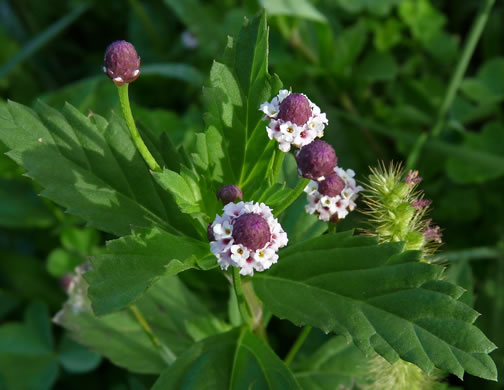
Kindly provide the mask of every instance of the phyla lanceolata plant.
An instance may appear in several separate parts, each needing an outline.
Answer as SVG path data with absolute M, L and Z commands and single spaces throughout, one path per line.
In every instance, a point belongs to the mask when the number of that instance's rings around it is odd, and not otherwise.
M 340 167 L 334 147 L 322 139 L 329 123 L 327 116 L 307 95 L 284 89 L 279 78 L 268 73 L 268 29 L 264 12 L 252 20 L 246 20 L 238 37 L 229 39 L 223 60 L 214 62 L 204 94 L 206 130 L 195 135 L 195 144 L 175 144 L 168 129 L 137 128 L 128 98 L 128 84 L 141 82 L 140 59 L 132 43 L 117 40 L 106 49 L 104 72 L 117 87 L 122 116 L 113 113 L 106 118 L 94 113 L 87 117 L 69 104 L 59 111 L 39 102 L 33 110 L 13 102 L 0 105 L 1 140 L 10 150 L 9 154 L 43 189 L 42 194 L 93 226 L 117 237 L 80 269 L 69 287 L 70 298 L 54 320 L 69 330 L 75 339 L 101 353 L 113 362 L 134 372 L 161 375 L 152 389 L 210 388 L 309 389 L 318 379 L 308 374 L 311 362 L 297 353 L 313 327 L 334 335 L 320 340 L 318 354 L 327 354 L 356 368 L 351 373 L 328 367 L 319 370 L 337 370 L 332 386 L 388 388 L 402 388 L 396 383 L 435 383 L 439 373 L 470 374 L 496 380 L 496 368 L 488 354 L 496 348 L 473 323 L 479 314 L 459 299 L 465 290 L 444 280 L 444 267 L 427 261 L 441 241 L 440 229 L 427 218 L 428 202 L 420 191 L 417 171 L 402 172 L 397 165 L 374 167 L 367 181 L 357 183 L 354 170 Z M 268 343 L 268 324 L 273 315 L 304 328 L 283 362 Z M 335 226 L 357 208 L 366 213 L 371 227 L 361 236 L 349 230 L 336 233 Z M 295 174 L 283 160 L 290 152 L 297 166 L 297 186 L 290 188 L 279 177 Z M 325 228 L 314 231 L 304 224 L 307 218 Z M 222 299 L 222 292 L 229 286 L 230 299 Z M 306 193 L 304 204 L 295 201 Z

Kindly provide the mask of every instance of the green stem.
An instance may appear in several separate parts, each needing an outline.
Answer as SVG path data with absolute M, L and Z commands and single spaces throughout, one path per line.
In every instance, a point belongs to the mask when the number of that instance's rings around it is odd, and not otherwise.
M 495 0 L 486 0 L 480 9 L 475 19 L 461 55 L 438 113 L 436 121 L 430 133 L 430 137 L 439 137 L 445 126 L 447 113 L 452 105 L 477 44 L 480 38 L 486 24 Z M 407 161 L 406 170 L 413 169 L 419 158 L 424 145 L 429 137 L 429 134 L 422 134 L 417 140 Z
M 328 225 L 328 234 L 335 234 L 337 231 L 337 225 L 338 224 L 329 222 Z
M 285 153 L 277 149 L 275 153 L 272 170 L 271 180 L 271 184 L 275 184 L 277 182 L 283 163 L 285 157 Z
M 139 132 L 136 126 L 131 110 L 128 93 L 128 83 L 120 87 L 117 87 L 119 95 L 121 107 L 126 123 L 130 131 L 131 136 L 136 147 L 151 170 L 159 172 L 162 170 L 148 149 L 143 141 Z
M 252 328 L 252 320 L 249 307 L 246 300 L 242 287 L 241 282 L 240 268 L 236 267 L 233 267 L 233 282 L 234 290 L 236 295 L 240 313 L 243 321 L 250 328 Z
M 309 183 L 309 179 L 303 178 L 299 181 L 299 182 L 295 188 L 282 204 L 275 209 L 273 213 L 275 217 L 276 217 L 293 203 L 304 191 L 304 190 Z
M 285 358 L 284 361 L 287 366 L 289 366 L 291 362 L 292 362 L 296 355 L 308 336 L 312 329 L 312 327 L 310 326 L 305 326 L 303 330 L 301 332 Z

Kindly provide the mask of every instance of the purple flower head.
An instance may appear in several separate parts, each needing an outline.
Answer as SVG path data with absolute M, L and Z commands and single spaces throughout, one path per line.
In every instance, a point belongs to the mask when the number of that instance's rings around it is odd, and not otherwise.
M 414 186 L 422 181 L 423 179 L 422 177 L 418 176 L 419 173 L 416 169 L 415 171 L 411 170 L 410 170 L 406 178 L 405 179 L 405 183 L 409 185 L 410 186 Z
M 127 83 L 131 83 L 137 79 L 140 73 L 139 66 L 140 68 L 140 58 L 137 53 L 135 47 L 127 41 L 122 40 L 120 41 L 115 41 L 108 46 L 105 52 L 104 61 L 105 65 L 103 69 L 107 75 L 117 86 L 121 86 Z
M 241 244 L 250 250 L 256 251 L 255 250 L 263 248 L 271 240 L 271 231 L 268 222 L 258 214 L 251 213 L 247 214 L 243 214 L 234 221 L 232 236 L 236 244 Z
M 300 94 L 290 94 L 281 102 L 280 106 L 280 110 L 278 114 L 278 119 L 285 121 L 289 121 L 299 126 L 303 126 L 310 118 L 312 116 L 312 112 L 309 101 L 304 95 Z
M 241 190 L 238 186 L 234 185 L 223 185 L 217 192 L 217 198 L 222 201 L 223 204 L 225 205 L 229 203 L 234 202 L 239 198 L 241 200 L 243 199 L 243 195 Z
M 433 201 L 426 199 L 419 199 L 421 200 L 416 200 L 411 203 L 411 204 L 415 209 L 419 210 L 423 208 L 428 207 L 431 203 Z
M 305 146 L 297 153 L 296 158 L 298 169 L 298 173 L 302 176 L 309 179 L 316 180 L 323 176 L 326 177 L 332 175 L 337 164 L 337 157 L 333 147 L 329 144 L 320 140 L 316 140 Z
M 335 197 L 341 193 L 345 187 L 345 181 L 341 177 L 336 174 L 332 174 L 332 175 L 328 177 L 324 180 L 319 183 L 318 188 L 318 192 L 326 196 Z

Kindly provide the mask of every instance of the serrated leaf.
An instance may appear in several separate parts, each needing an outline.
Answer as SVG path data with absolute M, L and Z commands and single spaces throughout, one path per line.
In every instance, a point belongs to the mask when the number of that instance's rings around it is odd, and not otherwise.
M 174 275 L 187 269 L 196 267 L 196 262 L 209 254 L 209 244 L 187 237 L 177 236 L 156 228 L 135 231 L 132 235 L 108 242 L 105 252 L 92 258 L 92 269 L 84 275 L 89 284 L 88 294 L 92 302 L 94 311 L 98 315 L 103 315 L 122 309 L 136 300 L 159 278 L 165 275 Z
M 439 281 L 443 271 L 442 267 L 420 262 L 420 253 L 404 252 L 402 243 L 369 245 L 369 238 L 349 237 L 347 233 L 342 233 L 343 237 L 333 236 L 335 245 L 329 246 L 330 241 L 325 238 L 314 239 L 314 243 L 323 243 L 322 248 L 305 251 L 292 249 L 281 252 L 278 264 L 253 278 L 255 290 L 268 309 L 281 318 L 286 318 L 298 325 L 310 324 L 327 332 L 333 331 L 349 338 L 367 355 L 375 351 L 391 362 L 399 358 L 413 363 L 429 373 L 436 367 L 462 377 L 465 371 L 474 375 L 495 380 L 497 375 L 495 365 L 488 354 L 496 348 L 473 323 L 479 314 L 455 298 L 460 296 L 460 289 L 447 287 L 445 282 Z M 305 247 L 314 246 L 307 240 Z
M 265 342 L 246 330 L 235 329 L 227 333 L 206 339 L 196 344 L 185 353 L 169 368 L 162 373 L 152 390 L 177 390 L 187 388 L 193 388 L 247 390 L 251 389 L 272 390 L 284 390 L 300 389 L 290 371 Z
M 271 98 L 282 87 L 279 78 L 268 75 L 268 31 L 264 12 L 250 21 L 246 21 L 236 40 L 229 40 L 224 63 L 214 62 L 210 72 L 210 87 L 203 90 L 208 111 L 206 117 L 207 131 L 219 131 L 226 151 L 213 159 L 223 173 L 222 182 L 226 184 L 238 184 L 245 193 L 255 189 L 264 179 L 276 145 L 268 139 L 265 129 L 266 123 L 262 121 L 263 115 L 259 110 L 260 105 Z
M 304 390 L 331 390 L 337 388 L 352 388 L 357 378 L 365 376 L 369 371 L 368 360 L 364 354 L 352 343 L 348 343 L 344 337 L 337 336 L 332 338 L 324 344 L 310 356 L 300 360 L 295 365 L 294 369 L 294 374 L 297 380 Z
M 86 292 L 88 285 L 81 276 L 75 281 L 68 300 L 55 318 L 55 322 L 69 330 L 72 338 L 108 358 L 115 364 L 137 373 L 158 373 L 165 369 L 176 357 L 192 345 L 195 341 L 186 324 L 204 319 L 210 323 L 218 324 L 212 328 L 207 327 L 208 334 L 214 334 L 219 332 L 221 324 L 176 276 L 165 276 L 155 283 L 144 296 L 137 301 L 135 307 L 149 325 L 154 335 L 159 341 L 160 345 L 156 346 L 149 337 L 132 311 L 127 310 L 99 317 L 94 315 Z
M 149 173 L 148 168 L 137 151 L 122 118 L 115 115 L 108 121 L 97 115 L 86 117 L 68 103 L 60 113 L 41 102 L 36 103 L 35 112 L 20 104 L 10 102 L 0 108 L 0 139 L 12 150 L 7 154 L 26 170 L 28 175 L 44 188 L 42 195 L 67 208 L 68 212 L 83 218 L 90 225 L 117 235 L 129 234 L 131 225 L 143 227 L 157 226 L 174 233 L 182 232 L 197 236 L 187 216 L 182 215 L 173 200 L 158 186 Z

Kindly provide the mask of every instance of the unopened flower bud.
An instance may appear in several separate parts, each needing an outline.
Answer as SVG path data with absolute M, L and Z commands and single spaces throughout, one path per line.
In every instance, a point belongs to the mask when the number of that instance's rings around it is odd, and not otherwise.
M 243 195 L 241 190 L 238 186 L 234 185 L 223 185 L 217 192 L 217 198 L 225 205 L 229 203 L 234 202 L 238 199 L 242 200 L 243 199 Z
M 330 197 L 334 197 L 338 195 L 342 192 L 345 187 L 345 181 L 341 177 L 336 174 L 332 174 L 332 175 L 328 177 L 324 180 L 319 183 L 318 187 L 318 191 L 322 194 Z
M 316 140 L 311 143 L 303 147 L 296 155 L 296 159 L 298 166 L 298 173 L 302 176 L 309 179 L 317 180 L 321 177 L 327 177 L 332 174 L 337 164 L 337 157 L 333 147 L 329 144 L 320 140 Z
M 127 83 L 131 83 L 137 79 L 140 73 L 139 66 L 140 68 L 140 58 L 137 53 L 135 47 L 127 41 L 122 40 L 120 41 L 115 41 L 108 46 L 105 52 L 104 60 L 105 66 L 102 68 L 107 75 L 117 86 L 121 86 Z
M 248 214 L 244 214 L 237 218 L 234 223 L 232 236 L 236 244 L 240 244 L 253 251 L 264 248 L 271 238 L 271 231 L 268 223 L 261 215 L 250 213 Z
M 282 101 L 280 105 L 280 109 L 278 115 L 278 119 L 285 121 L 289 121 L 299 126 L 303 126 L 310 118 L 312 116 L 312 112 L 309 101 L 303 94 L 293 93 L 288 96 Z

